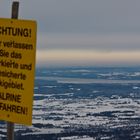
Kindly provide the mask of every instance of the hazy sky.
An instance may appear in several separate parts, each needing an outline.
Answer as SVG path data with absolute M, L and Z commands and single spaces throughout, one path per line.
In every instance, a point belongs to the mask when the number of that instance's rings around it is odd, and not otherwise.
M 140 66 L 140 0 L 19 0 L 20 4 L 19 9 L 19 19 L 31 19 L 36 20 L 38 24 L 37 45 L 37 65 L 51 66 L 72 65 L 107 66 L 117 66 L 121 65 L 126 66 L 130 65 L 135 66 Z M 0 0 L 0 17 L 10 18 L 11 14 L 11 10 L 12 0 Z

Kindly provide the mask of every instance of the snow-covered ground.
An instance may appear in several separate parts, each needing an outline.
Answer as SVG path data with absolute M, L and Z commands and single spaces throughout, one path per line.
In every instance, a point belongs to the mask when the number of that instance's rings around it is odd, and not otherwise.
M 33 124 L 39 123 L 42 124 L 51 124 L 55 127 L 59 128 L 75 126 L 81 125 L 90 126 L 107 124 L 109 126 L 114 127 L 118 127 L 123 126 L 127 123 L 127 118 L 140 118 L 140 101 L 139 99 L 135 100 L 128 98 L 122 98 L 112 99 L 105 97 L 97 97 L 99 98 L 91 99 L 46 99 L 35 101 L 34 102 L 33 120 Z M 107 115 L 111 115 L 111 117 L 109 116 Z

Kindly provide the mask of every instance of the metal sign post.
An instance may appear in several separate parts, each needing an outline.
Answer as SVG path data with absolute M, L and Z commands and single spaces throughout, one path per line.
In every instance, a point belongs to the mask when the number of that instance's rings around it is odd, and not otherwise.
M 14 123 L 10 122 L 7 122 L 7 139 L 10 140 L 14 140 Z M 18 12 L 19 6 L 19 2 L 15 1 L 12 3 L 12 7 L 11 18 L 14 19 L 18 19 Z
M 10 122 L 7 122 L 7 140 L 14 140 L 14 123 Z
M 13 19 L 18 19 L 18 12 L 19 6 L 19 2 L 16 1 L 12 3 L 12 10 L 11 14 L 12 12 L 11 17 Z

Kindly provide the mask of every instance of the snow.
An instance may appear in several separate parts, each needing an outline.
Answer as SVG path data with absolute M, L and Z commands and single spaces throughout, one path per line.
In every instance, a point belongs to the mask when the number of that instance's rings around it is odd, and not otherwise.
M 40 129 L 36 129 L 34 132 L 24 133 L 21 135 L 34 135 L 47 134 L 55 134 L 60 133 L 64 130 L 63 129 L 57 128 L 52 128 L 46 129 L 48 128 L 43 129 L 43 127 L 40 131 Z
M 135 119 L 140 118 L 140 99 L 123 98 L 119 97 L 115 98 L 102 97 L 98 97 L 94 99 L 63 99 L 53 99 L 45 98 L 41 100 L 36 100 L 34 101 L 33 112 L 33 124 L 42 124 L 42 128 L 35 128 L 33 125 L 30 129 L 34 131 L 29 133 L 23 134 L 25 135 L 32 134 L 36 135 L 41 134 L 49 134 L 60 133 L 64 131 L 64 127 L 78 127 L 85 126 L 83 127 L 87 128 L 90 126 L 96 126 L 105 125 L 111 128 L 117 128 L 125 126 L 127 126 L 127 119 Z M 109 118 L 106 113 L 102 115 L 100 114 L 106 112 L 108 112 L 115 117 Z M 80 138 L 80 140 L 89 140 L 93 138 L 88 138 L 84 137 L 86 138 Z M 47 128 L 47 124 L 51 124 L 54 128 Z M 62 140 L 69 139 L 67 138 L 63 138 Z M 75 140 L 79 140 L 78 136 Z M 42 94 L 40 94 L 40 96 L 45 96 Z M 1 132 L 2 130 L 4 128 L 1 128 Z M 70 94 L 72 93 L 68 93 L 66 94 Z
M 59 140 L 96 140 L 94 138 L 87 136 L 80 136 L 82 137 L 78 136 L 72 136 L 70 137 L 63 137 Z
M 121 84 L 136 83 L 134 84 L 139 83 L 140 83 L 140 80 L 119 80 L 105 79 L 91 79 L 77 78 L 72 78 L 58 77 L 36 77 L 36 79 L 52 80 L 55 80 L 59 83 L 68 83 L 79 84 L 86 83 L 84 84 L 95 83 L 107 83 L 105 84 L 109 83 L 107 84 L 117 83 Z
M 116 116 L 116 120 L 114 117 L 114 124 L 118 123 L 118 127 L 120 124 L 118 120 L 118 118 L 124 118 L 124 119 L 128 117 L 129 114 L 129 118 L 139 118 L 140 116 L 140 104 L 138 104 L 139 100 L 135 100 L 128 98 L 112 98 L 102 97 L 98 97 L 94 99 L 47 99 L 36 101 L 34 103 L 33 119 L 33 123 L 49 124 L 53 124 L 55 127 L 66 126 L 77 125 L 81 125 L 81 124 L 86 126 L 91 125 L 99 125 L 106 124 L 110 122 L 109 118 L 106 116 L 94 116 L 94 114 L 99 114 L 102 112 L 112 112 L 113 115 Z M 117 111 L 114 114 L 113 111 Z M 49 119 L 46 118 L 50 117 L 49 118 Z M 124 111 L 129 111 L 127 112 Z

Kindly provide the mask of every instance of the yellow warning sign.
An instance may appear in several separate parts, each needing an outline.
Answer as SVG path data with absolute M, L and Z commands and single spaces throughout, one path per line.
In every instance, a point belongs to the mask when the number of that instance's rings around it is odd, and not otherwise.
M 37 26 L 35 21 L 22 20 L 10 19 L 0 19 L 0 120 L 3 120 L 21 124 L 30 125 L 32 124 L 32 113 L 33 95 L 34 83 L 35 69 L 35 65 L 36 43 L 36 30 Z

